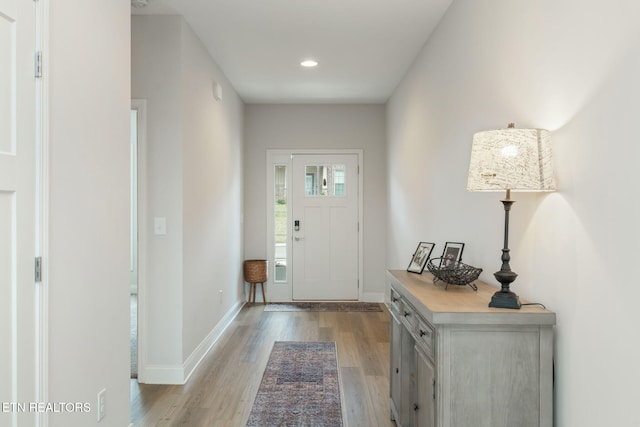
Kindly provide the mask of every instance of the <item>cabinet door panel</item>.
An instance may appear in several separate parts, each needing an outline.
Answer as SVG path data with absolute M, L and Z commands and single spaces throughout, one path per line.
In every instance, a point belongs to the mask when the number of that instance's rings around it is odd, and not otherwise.
M 401 349 L 401 367 L 400 371 L 401 385 L 401 390 L 400 415 L 402 427 L 406 427 L 415 426 L 415 422 L 416 388 L 416 371 L 415 340 L 407 329 L 403 326 L 402 330 Z
M 452 425 L 459 426 L 490 427 L 539 427 L 539 335 L 537 331 L 479 330 L 453 330 L 450 337 L 451 343 L 450 348 L 451 370 L 449 374 L 451 383 L 451 415 Z
M 435 384 L 435 370 L 432 362 L 419 347 L 416 347 L 416 359 L 417 381 L 417 400 L 418 410 L 416 411 L 417 427 L 435 427 L 435 401 L 436 397 Z
M 392 418 L 397 421 L 398 415 L 400 399 L 401 382 L 400 381 L 400 354 L 401 348 L 402 324 L 392 312 L 390 327 L 391 342 L 390 351 L 390 390 Z

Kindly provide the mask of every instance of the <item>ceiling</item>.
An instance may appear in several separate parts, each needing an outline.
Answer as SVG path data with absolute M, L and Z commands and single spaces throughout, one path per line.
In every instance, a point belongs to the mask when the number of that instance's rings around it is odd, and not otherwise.
M 240 96 L 246 103 L 385 103 L 453 0 L 149 0 L 145 8 L 132 8 L 132 14 L 181 14 L 199 37 Z M 316 68 L 306 69 L 300 66 L 301 60 L 312 58 L 320 62 Z

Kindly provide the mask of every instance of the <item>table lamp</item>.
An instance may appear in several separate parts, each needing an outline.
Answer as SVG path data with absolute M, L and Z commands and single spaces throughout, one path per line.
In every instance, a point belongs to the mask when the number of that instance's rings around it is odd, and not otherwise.
M 500 271 L 493 274 L 501 285 L 501 289 L 493 295 L 488 307 L 519 309 L 521 305 L 518 296 L 509 288 L 518 275 L 510 269 L 510 251 L 508 245 L 509 223 L 509 213 L 514 202 L 511 198 L 511 191 L 536 192 L 556 191 L 556 187 L 553 170 L 549 131 L 541 129 L 517 129 L 511 122 L 506 129 L 485 131 L 474 134 L 470 162 L 467 187 L 467 191 L 506 191 L 505 199 L 501 200 L 505 211 L 504 234 L 504 245 L 501 258 L 502 264 Z

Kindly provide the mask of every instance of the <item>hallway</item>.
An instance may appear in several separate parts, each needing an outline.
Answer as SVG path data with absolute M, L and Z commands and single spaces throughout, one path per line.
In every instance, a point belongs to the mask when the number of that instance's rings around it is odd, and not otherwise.
M 371 313 L 363 312 L 338 313 L 334 312 L 264 312 L 264 305 L 255 305 L 244 308 L 199 367 L 187 384 L 183 386 L 137 384 L 135 380 L 131 380 L 131 420 L 136 427 L 187 425 L 191 427 L 229 426 L 238 427 L 245 425 L 274 341 L 336 341 L 344 396 L 346 424 L 350 426 L 395 426 L 389 417 L 389 314 L 385 306 L 384 312 Z

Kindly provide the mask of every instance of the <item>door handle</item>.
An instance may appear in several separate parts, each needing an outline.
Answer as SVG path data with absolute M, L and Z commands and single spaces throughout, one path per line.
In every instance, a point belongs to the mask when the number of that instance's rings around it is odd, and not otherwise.
M 299 237 L 297 236 L 293 238 L 297 241 L 305 240 L 304 239 L 304 237 Z

